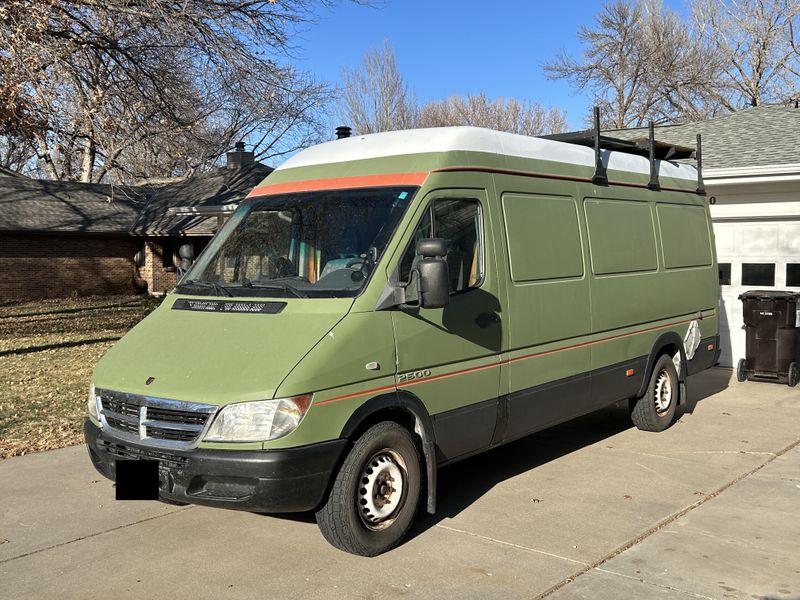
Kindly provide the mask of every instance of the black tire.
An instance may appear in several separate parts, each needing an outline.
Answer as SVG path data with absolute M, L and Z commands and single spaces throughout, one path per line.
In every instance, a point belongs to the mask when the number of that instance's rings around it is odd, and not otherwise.
M 736 373 L 738 382 L 743 382 L 747 380 L 747 376 L 746 369 L 747 367 L 745 359 L 739 359 L 737 366 L 737 371 Z
M 800 379 L 800 369 L 796 362 L 792 362 L 789 367 L 788 372 L 788 378 L 787 382 L 790 387 L 795 387 Z
M 680 390 L 678 375 L 671 356 L 662 355 L 657 360 L 653 368 L 645 395 L 635 400 L 631 414 L 631 418 L 636 427 L 640 430 L 658 432 L 666 429 L 674 422 Z
M 337 475 L 327 500 L 316 514 L 317 523 L 326 540 L 343 551 L 362 556 L 377 556 L 399 545 L 412 525 L 418 508 L 421 486 L 421 460 L 419 451 L 410 433 L 396 422 L 382 422 L 368 429 L 354 444 Z M 396 487 L 398 474 L 401 478 L 399 491 Z

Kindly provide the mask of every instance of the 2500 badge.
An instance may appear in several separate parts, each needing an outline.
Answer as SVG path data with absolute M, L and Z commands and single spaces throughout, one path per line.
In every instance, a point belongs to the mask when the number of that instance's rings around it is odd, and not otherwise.
M 408 382 L 425 378 L 430 376 L 432 372 L 428 369 L 417 371 L 401 374 L 398 375 L 398 383 Z

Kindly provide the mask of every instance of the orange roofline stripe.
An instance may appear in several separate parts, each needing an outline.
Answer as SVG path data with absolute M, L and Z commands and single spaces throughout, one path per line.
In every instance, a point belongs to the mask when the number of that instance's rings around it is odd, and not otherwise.
M 332 178 L 316 179 L 270 184 L 257 187 L 248 194 L 247 198 L 252 198 L 269 195 L 324 190 L 361 188 L 382 186 L 405 185 L 421 185 L 428 176 L 428 172 L 417 172 L 415 173 L 398 173 Z

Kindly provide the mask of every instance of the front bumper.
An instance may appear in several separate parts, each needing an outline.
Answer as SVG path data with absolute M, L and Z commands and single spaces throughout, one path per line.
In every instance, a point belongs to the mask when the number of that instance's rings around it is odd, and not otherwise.
M 247 451 L 198 449 L 182 451 L 155 448 L 116 439 L 88 420 L 84 423 L 84 434 L 90 457 L 96 469 L 107 478 L 115 480 L 116 460 L 146 459 L 159 461 L 160 485 L 159 494 L 162 499 L 188 503 L 266 513 L 314 511 L 323 501 L 331 478 L 338 465 L 348 440 L 341 439 L 284 450 Z

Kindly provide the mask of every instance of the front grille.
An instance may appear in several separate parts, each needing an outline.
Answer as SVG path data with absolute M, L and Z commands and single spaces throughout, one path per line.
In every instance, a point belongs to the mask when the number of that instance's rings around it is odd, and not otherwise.
M 127 402 L 107 397 L 103 397 L 102 402 L 103 408 L 122 415 L 138 417 L 140 405 L 132 402 Z
M 166 422 L 175 423 L 204 425 L 208 418 L 208 414 L 200 413 L 192 413 L 185 411 L 174 410 L 154 407 L 148 407 L 147 415 L 149 419 Z
M 139 460 L 143 459 L 158 460 L 161 464 L 172 467 L 179 468 L 185 467 L 189 461 L 188 457 L 176 455 L 149 449 L 142 449 L 123 445 L 105 440 L 100 440 L 100 445 L 104 450 L 117 458 Z
M 109 426 L 115 429 L 121 430 L 126 432 L 138 434 L 138 425 L 134 423 L 117 419 L 110 416 L 106 416 L 106 420 Z
M 185 441 L 192 441 L 197 437 L 197 433 L 193 431 L 184 431 L 176 430 L 160 427 L 152 427 L 148 427 L 148 436 L 157 439 L 161 439 Z
M 103 427 L 125 439 L 155 446 L 192 446 L 198 441 L 216 410 L 212 405 L 157 398 L 99 389 L 95 391 L 99 399 L 100 417 Z

